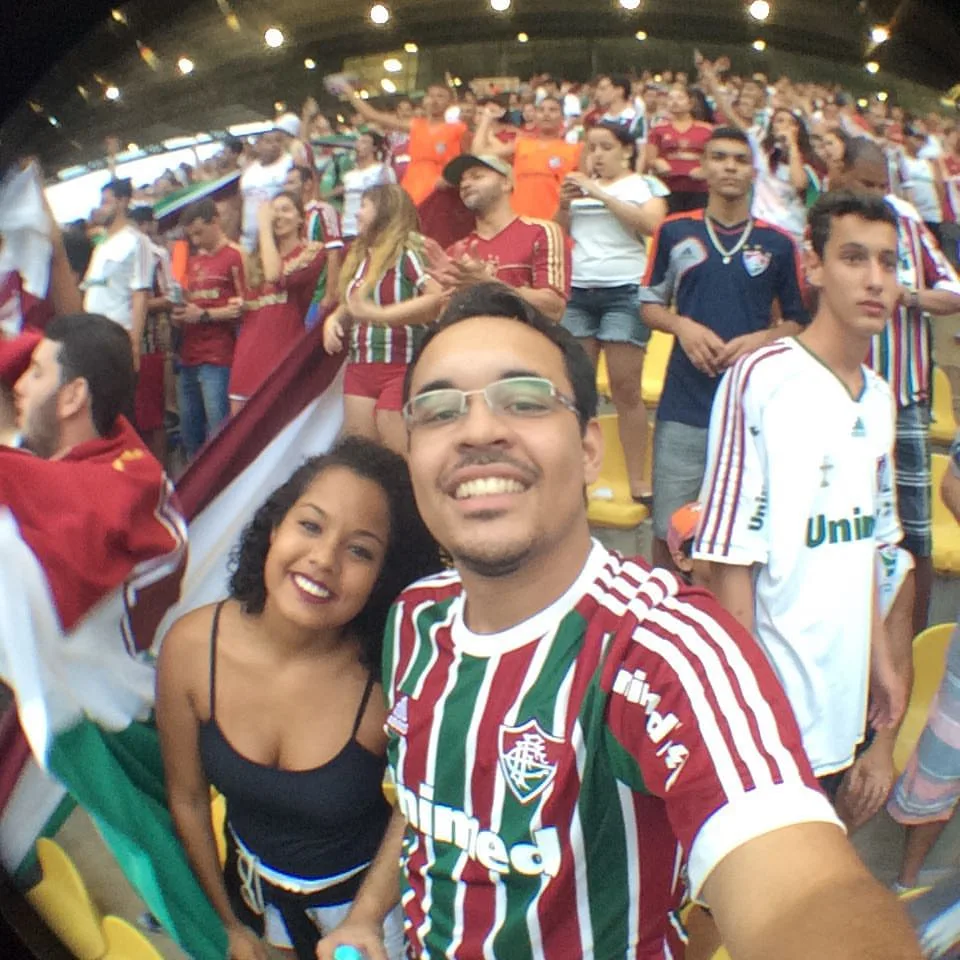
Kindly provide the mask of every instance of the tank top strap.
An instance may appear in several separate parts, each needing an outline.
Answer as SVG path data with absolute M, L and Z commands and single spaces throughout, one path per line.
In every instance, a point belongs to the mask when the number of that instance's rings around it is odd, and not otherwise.
M 215 716 L 215 691 L 216 655 L 220 616 L 226 600 L 221 600 L 216 605 L 211 625 L 210 642 L 210 721 L 213 721 Z
M 351 740 L 355 739 L 368 703 L 375 681 L 372 673 L 368 675 L 367 682 L 362 696 L 351 734 Z

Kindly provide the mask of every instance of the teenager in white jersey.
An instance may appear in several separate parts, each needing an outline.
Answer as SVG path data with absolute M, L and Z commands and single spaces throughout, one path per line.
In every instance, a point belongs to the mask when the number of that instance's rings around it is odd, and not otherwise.
M 590 538 L 583 488 L 597 476 L 603 457 L 593 367 L 573 338 L 501 284 L 481 284 L 457 295 L 426 338 L 406 377 L 408 457 L 419 509 L 428 527 L 454 559 L 457 569 L 413 585 L 398 599 L 386 632 L 383 677 L 388 700 L 388 758 L 398 791 L 398 809 L 380 852 L 344 924 L 319 946 L 318 957 L 330 960 L 338 943 L 353 944 L 371 960 L 384 960 L 378 924 L 400 895 L 411 957 L 681 960 L 684 950 L 675 915 L 686 874 L 691 892 L 709 903 L 733 958 L 765 957 L 776 929 L 777 958 L 914 959 L 920 956 L 899 906 L 864 870 L 812 776 L 790 708 L 759 647 L 707 593 L 681 586 L 671 573 L 616 556 Z
M 781 339 L 742 358 L 725 376 L 713 404 L 708 444 L 708 466 L 700 499 L 703 510 L 693 557 L 712 562 L 708 582 L 724 605 L 761 642 L 793 705 L 812 767 L 829 792 L 839 787 L 838 774 L 850 767 L 865 733 L 869 688 L 872 698 L 871 720 L 878 729 L 896 726 L 906 704 L 907 679 L 898 675 L 880 615 L 876 565 L 878 548 L 901 540 L 893 473 L 895 407 L 889 386 L 862 363 L 872 336 L 882 330 L 897 302 L 897 229 L 895 213 L 879 198 L 837 191 L 818 201 L 809 217 L 812 249 L 809 279 L 818 292 L 818 309 L 809 327 L 796 337 Z

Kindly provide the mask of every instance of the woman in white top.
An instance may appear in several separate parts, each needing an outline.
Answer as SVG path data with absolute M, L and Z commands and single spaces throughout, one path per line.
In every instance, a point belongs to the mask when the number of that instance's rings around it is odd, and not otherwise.
M 618 426 L 633 497 L 645 502 L 651 491 L 642 476 L 647 434 L 647 412 L 640 392 L 644 352 L 650 333 L 639 317 L 639 285 L 647 267 L 644 237 L 653 234 L 667 213 L 666 200 L 654 196 L 645 177 L 635 174 L 636 144 L 628 127 L 603 121 L 587 133 L 585 156 L 588 173 L 570 173 L 563 182 L 557 220 L 570 234 L 574 244 L 572 256 L 572 289 L 562 324 L 578 338 L 596 364 L 601 346 L 605 353 L 613 402 L 618 414 Z
M 769 131 L 762 142 L 754 145 L 756 171 L 752 215 L 782 229 L 791 235 L 799 248 L 803 244 L 807 218 L 807 210 L 815 201 L 821 190 L 820 180 L 814 168 L 815 156 L 806 127 L 801 119 L 788 109 L 781 108 L 774 111 Z
M 360 133 L 355 143 L 355 166 L 343 174 L 343 197 L 342 230 L 344 239 L 349 243 L 358 235 L 357 217 L 363 193 L 369 188 L 378 185 L 396 183 L 396 177 L 391 167 L 382 162 L 385 140 L 381 135 L 371 131 Z

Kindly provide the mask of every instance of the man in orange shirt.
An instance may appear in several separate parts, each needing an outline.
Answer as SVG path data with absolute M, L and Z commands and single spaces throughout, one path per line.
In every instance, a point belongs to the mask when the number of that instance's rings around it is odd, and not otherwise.
M 444 116 L 452 101 L 450 90 L 444 84 L 432 84 L 427 87 L 423 102 L 425 116 L 404 118 L 397 114 L 380 111 L 372 107 L 351 87 L 346 87 L 346 93 L 353 107 L 363 118 L 387 131 L 409 131 L 409 162 L 401 184 L 418 206 L 433 191 L 441 179 L 444 166 L 469 147 L 470 136 L 466 124 L 459 122 L 447 123 Z
M 583 145 L 567 143 L 563 138 L 564 123 L 563 106 L 558 97 L 546 96 L 537 107 L 536 132 L 532 135 L 521 135 L 512 141 L 504 143 L 491 134 L 492 122 L 502 114 L 502 108 L 489 103 L 477 128 L 472 149 L 473 155 L 491 155 L 513 159 L 514 185 L 512 204 L 514 211 L 522 216 L 551 220 L 558 210 L 561 185 L 567 174 L 578 169 Z

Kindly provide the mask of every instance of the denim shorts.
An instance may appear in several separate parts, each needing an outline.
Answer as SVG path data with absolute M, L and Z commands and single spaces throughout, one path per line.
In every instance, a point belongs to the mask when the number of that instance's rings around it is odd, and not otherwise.
M 674 512 L 687 503 L 698 500 L 706 466 L 708 430 L 673 421 L 658 420 L 654 436 L 653 465 L 653 500 L 652 521 L 654 537 L 665 541 L 671 518 Z
M 609 343 L 629 343 L 644 349 L 650 338 L 650 331 L 640 318 L 639 284 L 629 284 L 615 287 L 573 287 L 561 324 L 578 339 L 593 339 Z

